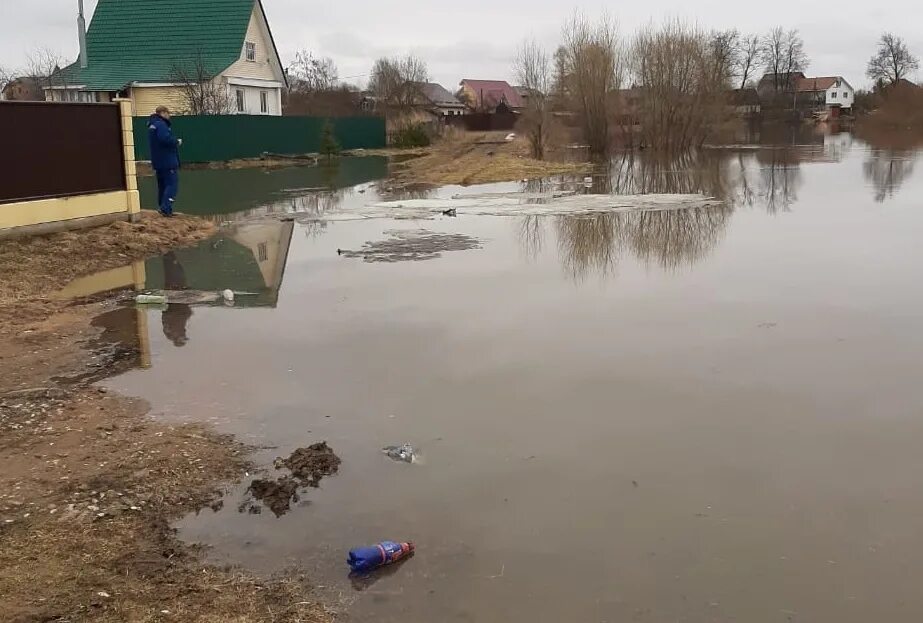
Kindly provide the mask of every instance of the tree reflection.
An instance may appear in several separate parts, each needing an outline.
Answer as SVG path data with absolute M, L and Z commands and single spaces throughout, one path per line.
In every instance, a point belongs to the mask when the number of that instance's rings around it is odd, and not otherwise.
M 626 152 L 610 160 L 607 176 L 594 176 L 592 191 L 610 194 L 700 194 L 724 200 L 723 205 L 676 210 L 646 210 L 616 212 L 587 216 L 560 216 L 555 221 L 559 251 L 565 271 L 579 281 L 592 271 L 607 275 L 616 268 L 619 258 L 626 252 L 632 252 L 641 262 L 658 264 L 662 268 L 670 270 L 703 259 L 720 239 L 734 208 L 728 173 L 729 159 L 722 155 L 686 152 L 669 156 Z M 522 224 L 523 239 L 534 230 Z M 533 249 L 536 245 L 531 237 L 527 240 Z
M 758 151 L 756 159 L 760 166 L 760 177 L 757 194 L 759 199 L 770 214 L 775 214 L 781 211 L 788 211 L 793 203 L 797 200 L 797 192 L 802 183 L 799 153 L 798 149 L 779 148 Z
M 557 217 L 555 223 L 560 257 L 565 270 L 569 274 L 576 280 L 581 280 L 594 271 L 604 276 L 614 270 L 619 249 L 617 242 L 618 231 L 615 226 L 616 213 L 587 216 L 565 216 Z
M 660 154 L 652 152 L 626 152 L 612 159 L 609 164 L 610 192 L 622 194 L 701 194 L 724 200 L 728 193 L 725 157 L 715 153 L 686 151 L 678 154 Z
M 908 150 L 871 150 L 863 165 L 864 175 L 873 188 L 875 201 L 881 203 L 890 198 L 896 193 L 904 182 L 913 174 L 915 154 Z

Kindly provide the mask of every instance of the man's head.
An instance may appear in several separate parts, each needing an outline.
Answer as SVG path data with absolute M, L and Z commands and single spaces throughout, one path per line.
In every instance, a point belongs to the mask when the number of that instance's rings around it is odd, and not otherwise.
M 159 106 L 155 109 L 155 113 L 165 119 L 170 119 L 170 111 L 168 107 L 164 106 Z

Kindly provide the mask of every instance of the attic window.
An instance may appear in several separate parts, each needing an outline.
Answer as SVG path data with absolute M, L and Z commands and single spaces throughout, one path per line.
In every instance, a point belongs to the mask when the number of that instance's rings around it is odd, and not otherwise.
M 256 46 L 255 42 L 246 41 L 245 44 L 245 59 L 248 61 L 255 62 L 256 58 Z

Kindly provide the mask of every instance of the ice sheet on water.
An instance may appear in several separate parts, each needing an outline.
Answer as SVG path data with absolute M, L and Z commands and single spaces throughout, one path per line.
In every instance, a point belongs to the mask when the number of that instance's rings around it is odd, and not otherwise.
M 722 202 L 714 198 L 698 194 L 603 195 L 556 193 L 515 193 L 490 193 L 467 195 L 457 195 L 447 198 L 398 200 L 371 203 L 363 207 L 325 214 L 322 219 L 330 221 L 339 221 L 384 218 L 409 219 L 427 219 L 436 217 L 449 210 L 455 210 L 456 215 L 505 216 L 533 216 L 584 215 L 609 212 L 678 210 L 721 206 Z

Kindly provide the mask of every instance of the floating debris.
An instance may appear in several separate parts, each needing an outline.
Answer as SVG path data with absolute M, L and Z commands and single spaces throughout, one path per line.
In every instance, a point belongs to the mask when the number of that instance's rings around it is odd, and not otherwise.
M 392 459 L 409 463 L 413 463 L 415 458 L 415 452 L 413 448 L 410 444 L 406 443 L 400 446 L 387 446 L 381 450 L 384 453 Z
M 338 249 L 338 255 L 350 258 L 361 258 L 367 262 L 384 262 L 421 261 L 439 258 L 443 252 L 471 250 L 481 248 L 480 243 L 476 238 L 463 234 L 438 233 L 420 229 L 422 230 L 396 230 L 384 232 L 391 237 L 385 240 L 365 243 L 361 249 L 356 250 Z

